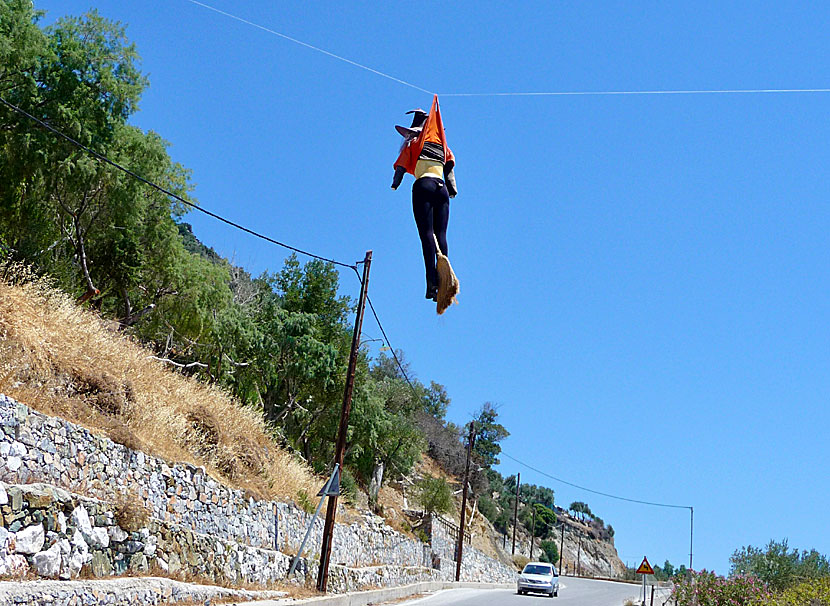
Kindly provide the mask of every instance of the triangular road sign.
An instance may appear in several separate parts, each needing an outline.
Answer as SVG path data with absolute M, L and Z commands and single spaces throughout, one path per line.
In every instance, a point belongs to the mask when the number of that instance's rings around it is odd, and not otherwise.
M 336 467 L 333 476 L 328 484 L 328 491 L 326 491 L 326 486 L 323 486 L 317 494 L 317 496 L 340 496 L 340 478 L 339 467 Z
M 646 557 L 644 557 L 643 561 L 637 569 L 636 574 L 650 575 L 654 575 L 654 570 L 648 561 Z

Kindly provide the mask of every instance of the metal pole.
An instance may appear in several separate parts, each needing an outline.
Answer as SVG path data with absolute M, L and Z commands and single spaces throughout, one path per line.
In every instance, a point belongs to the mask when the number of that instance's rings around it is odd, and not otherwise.
M 333 472 L 326 483 L 319 503 L 313 516 L 298 552 L 293 559 L 288 576 L 292 576 L 296 568 L 298 562 L 301 557 L 308 539 L 311 533 L 324 501 L 327 495 L 332 482 L 338 471 L 339 467 L 336 463 Z
M 642 606 L 646 606 L 646 576 L 644 573 L 642 576 L 643 585 L 642 602 Z
M 520 477 L 520 473 L 517 473 L 517 480 L 516 495 L 514 505 L 513 527 L 512 548 L 512 555 L 515 555 L 516 537 L 517 515 L 518 502 L 519 498 Z
M 562 522 L 561 537 L 560 547 L 559 570 L 560 574 L 562 574 L 563 553 L 564 549 L 564 543 L 565 523 L 563 518 Z
M 690 507 L 690 561 L 689 567 L 690 575 L 693 568 L 693 538 L 694 516 L 694 511 L 693 507 Z
M 368 287 L 369 273 L 372 257 L 372 250 L 366 252 L 363 264 L 363 274 L 360 294 L 355 321 L 354 331 L 348 368 L 334 461 L 335 465 L 342 466 L 344 456 L 356 366 Z M 332 539 L 338 496 L 331 496 L 328 501 L 325 524 L 323 533 L 320 563 L 317 582 L 317 589 L 325 594 L 327 586 L 328 571 L 332 545 Z
M 533 513 L 532 511 L 533 516 L 531 536 L 530 545 L 530 559 L 532 562 L 533 558 L 534 541 L 535 535 L 535 525 L 536 513 L 535 504 L 532 503 L 531 506 L 533 509 Z
M 650 606 L 653 606 L 654 604 L 654 600 L 655 586 L 653 583 L 651 586 L 651 591 Z
M 460 581 L 461 568 L 463 553 L 464 533 L 469 477 L 471 455 L 475 439 L 475 423 L 471 420 L 470 424 L 464 480 L 462 495 L 462 504 L 460 516 L 460 524 L 459 533 L 456 556 L 456 571 L 455 580 Z

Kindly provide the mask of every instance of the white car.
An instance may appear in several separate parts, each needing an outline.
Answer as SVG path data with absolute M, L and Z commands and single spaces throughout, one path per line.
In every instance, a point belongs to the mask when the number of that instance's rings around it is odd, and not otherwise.
M 559 584 L 559 577 L 558 572 L 552 564 L 541 562 L 531 562 L 526 565 L 521 573 L 517 582 L 517 594 L 524 594 L 530 592 L 537 592 L 546 593 L 550 597 L 558 596 Z

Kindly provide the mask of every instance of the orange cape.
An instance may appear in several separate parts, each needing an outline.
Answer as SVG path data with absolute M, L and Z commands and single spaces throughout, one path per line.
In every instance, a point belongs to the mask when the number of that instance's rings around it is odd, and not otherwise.
M 445 162 L 448 171 L 454 166 L 454 156 L 446 142 L 446 137 L 440 113 L 437 95 L 434 95 L 432 106 L 428 116 L 418 137 L 411 141 L 404 147 L 395 163 L 395 167 L 401 166 L 409 173 L 414 175 L 416 164 L 426 142 L 439 143 L 443 146 Z

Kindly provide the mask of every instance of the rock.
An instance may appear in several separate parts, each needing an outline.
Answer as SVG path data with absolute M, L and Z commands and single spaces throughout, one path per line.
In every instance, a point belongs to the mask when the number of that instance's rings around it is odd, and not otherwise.
M 97 552 L 93 554 L 91 562 L 92 574 L 96 577 L 102 577 L 109 576 L 112 571 L 112 566 L 107 556 L 101 552 Z
M 149 569 L 147 559 L 144 554 L 138 554 L 133 556 L 130 560 L 129 565 L 129 569 L 133 572 L 145 572 Z
M 81 504 L 72 511 L 71 520 L 76 527 L 85 537 L 89 537 L 92 532 L 92 524 L 85 508 Z
M 55 543 L 50 549 L 36 553 L 33 557 L 33 565 L 39 576 L 50 578 L 56 578 L 60 572 L 61 556 L 60 546 Z
M 108 530 L 110 540 L 115 543 L 120 543 L 124 541 L 128 538 L 129 534 L 117 526 L 110 526 Z
M 7 505 L 9 501 L 7 492 L 6 491 L 5 487 L 1 483 L 0 486 L 0 506 L 5 505 Z
M 170 553 L 169 555 L 168 568 L 170 573 L 175 573 L 181 570 L 181 562 L 179 556 L 175 553 Z
M 31 488 L 27 490 L 25 495 L 29 508 L 34 509 L 46 509 L 53 503 L 54 499 L 52 493 L 41 488 Z
M 45 539 L 45 534 L 43 524 L 38 524 L 27 528 L 16 533 L 16 542 L 15 551 L 18 553 L 31 555 L 40 551 L 43 546 Z
M 8 489 L 8 496 L 10 500 L 12 511 L 20 511 L 22 508 L 23 498 L 22 491 L 19 487 L 15 486 L 10 486 Z
M 127 553 L 132 554 L 136 553 L 140 551 L 144 548 L 144 544 L 139 541 L 131 541 L 133 540 L 127 542 L 124 546 Z
M 0 576 L 13 578 L 22 577 L 28 572 L 29 568 L 27 561 L 23 555 L 13 554 L 14 555 L 0 556 Z
M 151 537 L 145 545 L 144 549 L 144 553 L 147 557 L 151 557 L 155 555 L 157 546 L 157 541 L 155 537 Z
M 12 536 L 10 532 L 4 527 L 0 526 L 0 553 L 9 550 L 10 545 Z
M 17 471 L 21 467 L 22 461 L 21 457 L 13 456 L 9 456 L 6 460 L 6 467 L 11 471 Z
M 83 566 L 89 563 L 92 558 L 87 549 L 86 544 L 82 542 L 83 547 L 75 546 L 69 560 L 69 566 L 70 576 L 75 577 L 78 575 Z
M 88 536 L 85 536 L 88 540 L 91 547 L 99 549 L 106 549 L 109 545 L 109 534 L 105 528 L 94 528 Z
M 57 525 L 57 529 L 60 533 L 64 534 L 67 530 L 67 526 L 66 522 L 67 522 L 65 514 L 61 511 L 59 511 L 56 518 Z

